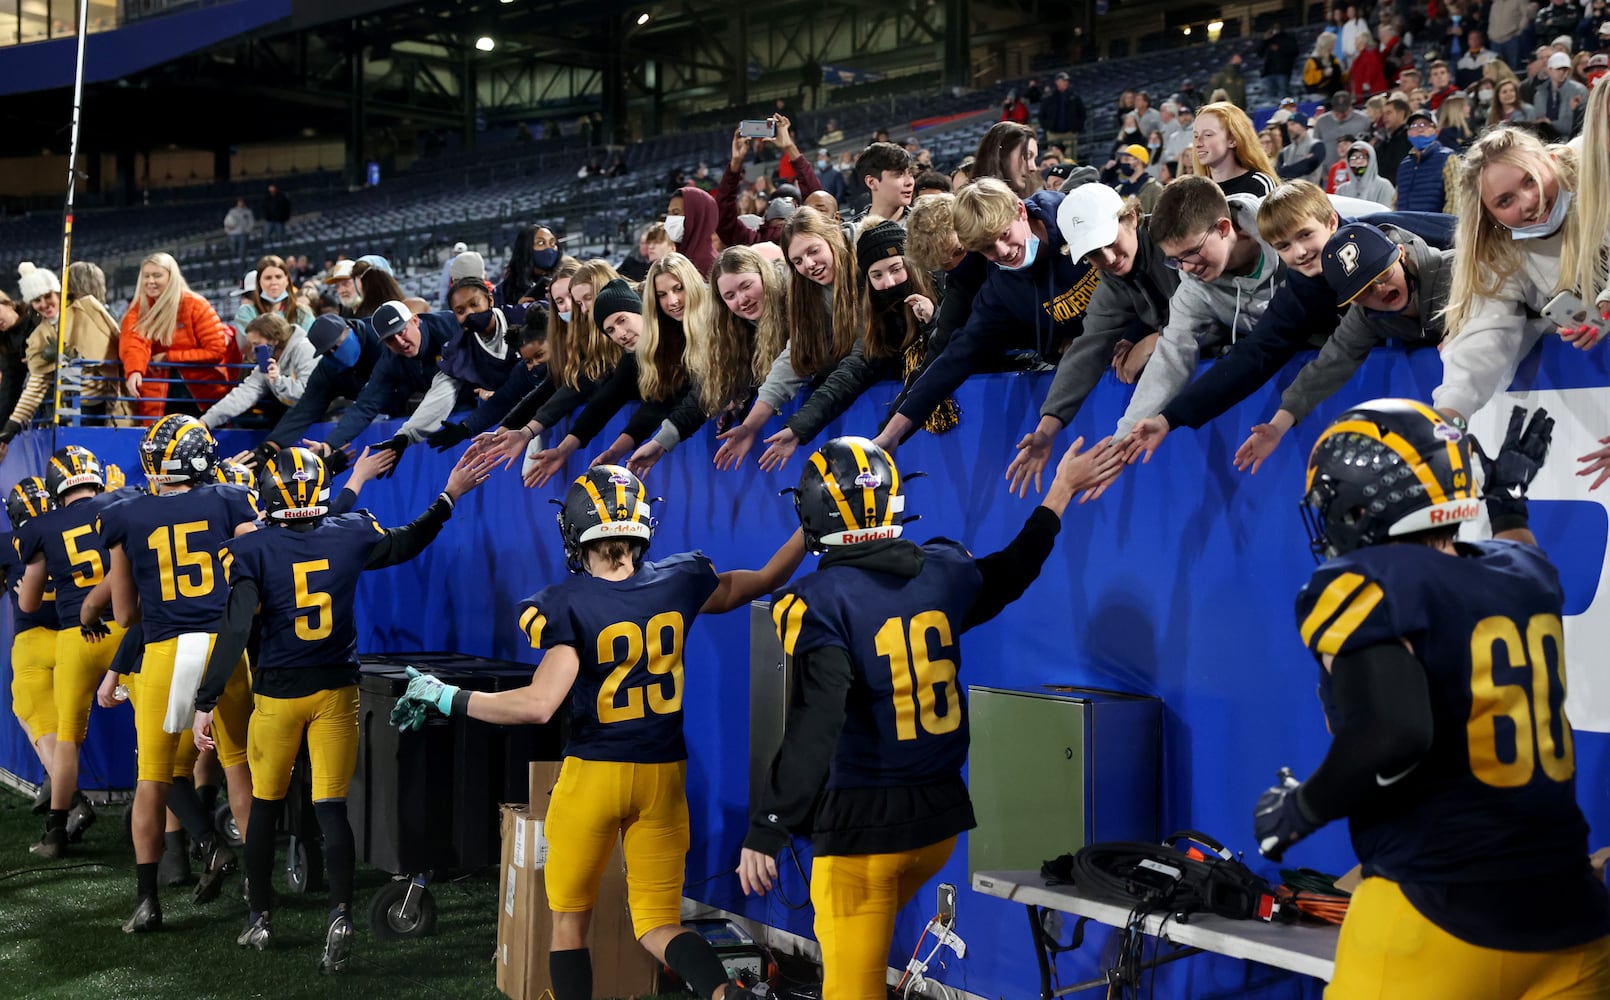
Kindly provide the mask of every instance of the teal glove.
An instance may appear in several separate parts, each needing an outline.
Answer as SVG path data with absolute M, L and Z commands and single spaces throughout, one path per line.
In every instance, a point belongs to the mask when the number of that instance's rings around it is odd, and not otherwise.
M 454 697 L 460 692 L 458 687 L 446 684 L 433 676 L 424 674 L 409 665 L 405 670 L 410 680 L 402 699 L 433 705 L 443 716 L 450 716 Z
M 395 726 L 402 732 L 410 732 L 422 728 L 430 713 L 430 707 L 426 704 L 412 701 L 401 697 L 394 707 L 390 717 L 391 724 Z

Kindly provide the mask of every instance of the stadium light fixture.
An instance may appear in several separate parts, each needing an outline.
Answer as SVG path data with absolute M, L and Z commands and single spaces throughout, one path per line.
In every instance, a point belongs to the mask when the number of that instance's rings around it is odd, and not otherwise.
M 483 35 L 478 38 L 475 43 L 476 49 L 483 52 L 490 52 L 494 50 L 496 44 L 493 38 Z
M 649 22 L 651 15 L 646 11 L 640 14 L 639 14 L 636 20 L 636 24 L 641 27 L 645 25 Z
M 1191 34 L 1192 30 L 1190 26 L 1185 26 L 1183 29 L 1183 34 L 1188 37 Z
M 1221 20 L 1216 20 L 1209 23 L 1207 27 L 1210 33 L 1216 34 L 1222 30 L 1224 26 L 1224 22 Z

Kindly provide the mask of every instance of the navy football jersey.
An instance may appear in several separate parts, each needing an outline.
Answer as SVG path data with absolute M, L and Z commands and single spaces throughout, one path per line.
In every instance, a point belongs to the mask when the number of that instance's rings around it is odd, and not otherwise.
M 279 526 L 252 532 L 228 542 L 221 556 L 231 586 L 247 579 L 255 582 L 259 591 L 262 641 L 259 656 L 261 670 L 306 667 L 358 666 L 354 598 L 359 579 L 384 530 L 371 514 L 363 510 L 322 519 L 316 527 L 304 531 Z
M 921 571 L 912 578 L 844 565 L 821 567 L 777 594 L 773 604 L 773 619 L 785 652 L 794 657 L 832 645 L 847 650 L 854 670 L 844 721 L 826 788 L 887 787 L 930 783 L 958 776 L 968 753 L 969 731 L 964 695 L 959 679 L 961 629 L 983 580 L 968 550 L 955 541 L 936 539 L 921 546 L 924 557 Z
M 685 643 L 688 629 L 720 581 L 709 559 L 697 551 L 644 562 L 632 576 L 617 582 L 580 574 L 547 588 L 520 604 L 520 626 L 534 649 L 573 646 L 581 662 L 571 694 L 572 732 L 565 754 L 589 760 L 663 764 L 687 759 L 682 714 Z
M 1573 733 L 1564 713 L 1565 673 L 1562 621 L 1563 594 L 1556 570 L 1534 545 L 1495 540 L 1460 546 L 1458 558 L 1415 543 L 1372 546 L 1324 564 L 1299 594 L 1296 611 L 1302 639 L 1318 658 L 1405 639 L 1426 670 L 1434 716 L 1432 748 L 1413 770 L 1402 776 L 1376 776 L 1384 788 L 1368 810 L 1349 817 L 1354 848 L 1367 873 L 1406 883 L 1462 883 L 1518 879 L 1567 869 L 1587 855 L 1587 825 L 1575 799 Z M 1321 697 L 1330 713 L 1330 673 L 1321 668 Z
M 214 632 L 228 603 L 228 586 L 217 563 L 219 549 L 232 538 L 237 526 L 256 520 L 246 489 L 222 484 L 205 484 L 184 492 L 159 495 L 138 494 L 108 509 L 99 520 L 100 537 L 108 550 L 120 545 L 129 561 L 140 602 L 145 642 L 159 642 L 187 632 Z
M 18 555 L 15 539 L 9 535 L 0 540 L 0 582 L 10 594 L 14 621 L 14 635 L 40 626 L 54 631 L 60 627 L 56 610 L 54 590 L 47 586 L 41 607 L 34 613 L 23 612 L 17 604 L 15 589 L 24 574 L 26 565 Z
M 104 579 L 108 561 L 107 552 L 96 530 L 97 522 L 104 512 L 129 499 L 128 491 L 119 490 L 81 499 L 68 506 L 47 512 L 28 521 L 14 537 L 16 553 L 25 565 L 42 553 L 47 574 L 56 594 L 56 608 L 61 627 L 77 627 L 84 601 L 92 589 Z

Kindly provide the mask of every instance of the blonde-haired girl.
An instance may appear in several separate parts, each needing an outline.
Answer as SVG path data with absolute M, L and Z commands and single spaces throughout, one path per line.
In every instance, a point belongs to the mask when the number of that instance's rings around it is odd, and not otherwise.
M 1484 133 L 1465 154 L 1457 185 L 1458 222 L 1455 234 L 1455 258 L 1442 349 L 1444 376 L 1432 399 L 1437 407 L 1468 418 L 1509 382 L 1519 361 L 1547 328 L 1546 321 L 1530 321 L 1557 293 L 1572 288 L 1582 253 L 1597 253 L 1604 225 L 1591 232 L 1572 208 L 1577 182 L 1576 157 L 1566 146 L 1546 146 L 1529 131 L 1502 126 Z
M 767 470 L 780 468 L 796 448 L 843 411 L 868 385 L 868 367 L 861 353 L 856 321 L 860 314 L 855 258 L 839 226 L 809 207 L 797 210 L 785 224 L 781 244 L 786 258 L 795 272 L 786 301 L 789 341 L 759 390 L 759 398 L 742 424 L 718 436 L 724 442 L 714 458 L 717 469 L 735 469 L 749 451 L 761 426 L 804 386 L 821 378 L 821 386 L 781 430 L 767 439 L 768 448 L 759 464 Z
M 143 397 L 135 406 L 137 416 L 153 421 L 164 413 L 168 396 L 188 394 L 204 406 L 222 397 L 229 389 L 227 371 L 221 367 L 168 367 L 175 363 L 215 366 L 223 363 L 227 347 L 227 329 L 207 300 L 189 289 L 175 259 L 166 252 L 154 252 L 142 260 L 138 288 L 121 322 L 119 350 L 129 394 Z M 160 383 L 148 381 L 148 377 L 183 378 L 183 383 Z

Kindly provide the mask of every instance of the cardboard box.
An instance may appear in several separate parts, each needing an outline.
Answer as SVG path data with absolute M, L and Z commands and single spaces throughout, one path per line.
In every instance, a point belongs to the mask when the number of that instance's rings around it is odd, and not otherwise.
M 502 855 L 500 863 L 495 963 L 497 988 L 514 1000 L 527 1000 L 525 991 L 528 957 L 526 926 L 534 877 L 531 847 L 533 825 L 526 807 L 505 805 L 501 809 L 501 833 Z
M 628 909 L 625 865 L 619 841 L 602 876 L 588 936 L 593 970 L 593 994 L 598 997 L 652 996 L 656 991 L 658 964 L 636 941 Z M 532 762 L 531 769 L 526 852 L 533 865 L 518 930 L 523 937 L 524 993 L 510 992 L 500 980 L 499 987 L 514 1000 L 535 1000 L 551 987 L 548 958 L 553 924 L 543 877 L 547 853 L 542 828 L 560 768 L 560 762 Z M 517 876 L 515 890 L 518 901 L 519 885 Z

